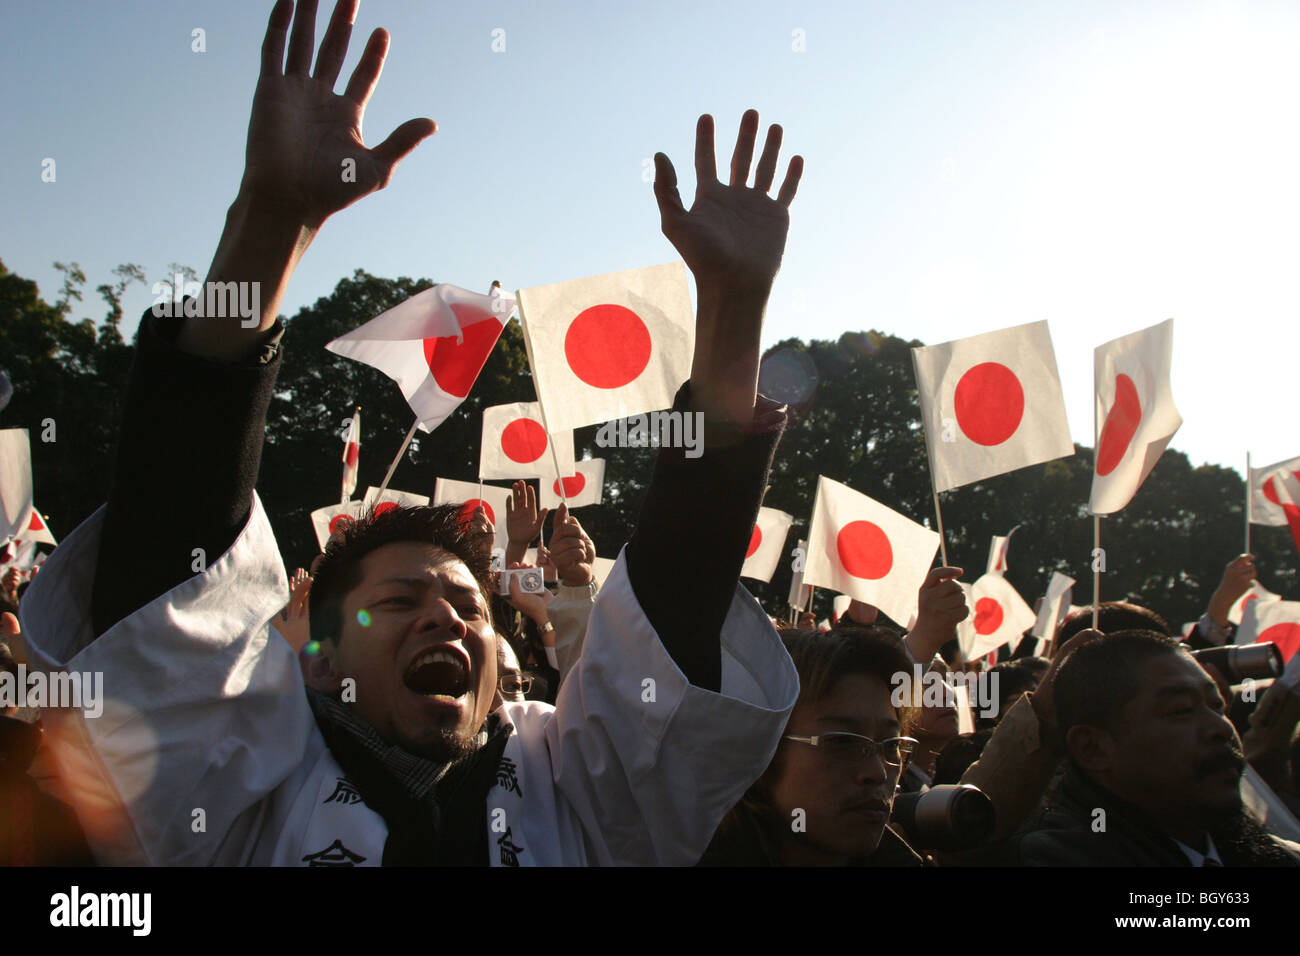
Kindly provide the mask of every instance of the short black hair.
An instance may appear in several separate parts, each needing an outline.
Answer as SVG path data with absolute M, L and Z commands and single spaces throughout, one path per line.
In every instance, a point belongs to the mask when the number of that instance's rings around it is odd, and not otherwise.
M 1129 630 L 1153 631 L 1168 636 L 1174 635 L 1164 618 L 1150 609 L 1126 602 L 1104 602 L 1098 605 L 1098 630 L 1105 634 L 1111 634 Z M 1069 615 L 1062 624 L 1056 640 L 1058 646 L 1081 631 L 1092 627 L 1093 606 L 1089 605 Z
M 1054 679 L 1053 692 L 1062 746 L 1068 730 L 1077 725 L 1102 727 L 1113 733 L 1120 729 L 1120 719 L 1124 706 L 1137 696 L 1142 688 L 1137 672 L 1147 661 L 1171 654 L 1188 653 L 1182 645 L 1171 636 L 1151 630 L 1125 630 L 1098 638 L 1080 647 L 1062 664 Z
M 314 576 L 309 598 L 310 634 L 313 641 L 340 640 L 342 632 L 342 609 L 345 598 L 360 582 L 360 564 L 367 554 L 392 543 L 415 542 L 430 544 L 464 564 L 476 580 L 490 613 L 492 595 L 490 557 L 479 545 L 464 520 L 462 504 L 445 505 L 390 509 L 378 514 L 372 510 L 355 521 L 343 526 L 327 545 L 323 558 Z
M 779 632 L 798 672 L 800 688 L 796 705 L 816 702 L 828 695 L 843 677 L 856 674 L 876 676 L 888 687 L 893 687 L 892 677 L 898 673 L 912 674 L 912 666 L 901 639 L 892 629 L 880 625 L 835 628 L 827 631 L 789 629 Z

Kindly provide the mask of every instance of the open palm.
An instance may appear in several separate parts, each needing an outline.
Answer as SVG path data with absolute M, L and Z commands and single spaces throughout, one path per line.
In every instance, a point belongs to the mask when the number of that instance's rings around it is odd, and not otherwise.
M 309 75 L 314 45 L 316 0 L 300 0 L 295 14 L 293 0 L 279 0 L 272 12 L 262 50 L 262 68 L 254 98 L 247 145 L 244 190 L 295 211 L 306 224 L 318 226 L 325 218 L 370 193 L 386 186 L 397 163 L 437 128 L 431 119 L 415 119 L 404 123 L 373 150 L 364 145 L 361 128 L 364 111 L 377 83 L 389 45 L 389 36 L 382 28 L 373 32 L 342 96 L 332 92 L 347 51 L 358 0 L 339 0 L 316 58 L 316 74 Z M 285 60 L 286 33 L 292 18 L 293 27 Z
M 743 116 L 733 155 L 729 185 L 717 180 L 712 116 L 701 116 L 697 125 L 695 160 L 697 183 L 695 198 L 689 211 L 684 208 L 678 191 L 675 169 L 666 155 L 657 153 L 655 190 L 664 234 L 675 246 L 698 281 L 742 288 L 769 289 L 780 266 L 789 226 L 789 206 L 796 193 L 803 166 L 802 157 L 793 157 L 776 200 L 768 196 L 775 174 L 782 137 L 781 126 L 771 126 L 751 186 L 747 186 L 759 122 L 757 111 L 750 110 Z

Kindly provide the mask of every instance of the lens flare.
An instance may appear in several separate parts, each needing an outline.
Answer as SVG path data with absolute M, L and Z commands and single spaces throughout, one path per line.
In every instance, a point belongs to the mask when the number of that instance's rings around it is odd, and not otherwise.
M 371 623 L 371 616 L 366 609 L 360 609 L 357 613 L 357 622 L 363 627 L 369 627 Z

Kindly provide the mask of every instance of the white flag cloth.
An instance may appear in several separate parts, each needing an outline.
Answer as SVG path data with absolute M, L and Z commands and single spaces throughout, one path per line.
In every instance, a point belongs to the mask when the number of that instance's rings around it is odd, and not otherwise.
M 740 576 L 762 581 L 769 582 L 784 552 L 785 541 L 794 518 L 785 512 L 761 506 L 753 529 Z
M 935 490 L 943 491 L 1017 469 L 1074 454 L 1058 372 L 1047 323 L 1042 321 L 937 345 L 912 349 L 923 421 Z
M 1242 644 L 1261 642 L 1272 642 L 1278 645 L 1285 661 L 1289 661 L 1300 647 L 1300 602 L 1279 600 L 1271 602 L 1252 602 L 1248 604 L 1234 639 L 1235 643 Z
M 360 516 L 363 506 L 360 501 L 351 501 L 320 508 L 310 513 L 310 517 L 319 547 L 323 552 L 331 535 L 350 522 L 355 520 Z
M 1259 468 L 1250 468 L 1252 514 L 1251 519 L 1252 523 L 1271 526 L 1284 526 L 1288 524 L 1285 510 L 1287 487 L 1279 481 L 1283 474 L 1289 472 L 1293 479 L 1300 480 L 1300 456 Z
M 787 605 L 801 612 L 807 608 L 807 604 L 812 592 L 810 587 L 804 583 L 804 573 L 803 564 L 806 560 L 807 550 L 807 541 L 800 539 L 797 543 L 792 564 L 792 578 L 787 600 Z
M 518 295 L 525 340 L 538 396 L 550 428 L 556 432 L 670 407 L 677 390 L 690 376 L 694 344 L 694 324 L 684 264 L 676 262 L 520 290 Z
M 1016 525 L 1006 536 L 992 536 L 986 573 L 1003 573 L 1008 569 L 1007 554 L 1010 540 L 1020 525 Z
M 373 507 L 376 514 L 381 514 L 393 507 L 409 508 L 430 505 L 430 497 L 391 488 L 385 489 L 381 499 L 378 494 L 380 489 L 376 486 L 369 486 L 363 499 L 364 506 L 367 510 Z
M 342 460 L 343 466 L 342 489 L 342 498 L 347 501 L 356 490 L 359 459 L 359 448 L 361 435 L 360 428 L 359 408 L 355 410 L 344 439 L 344 446 Z
M 966 596 L 971 613 L 957 628 L 959 645 L 966 660 L 971 660 L 989 653 L 1004 644 L 1017 645 L 1025 632 L 1036 624 L 1036 615 L 1005 578 L 999 574 L 986 574 L 971 585 Z
M 22 428 L 0 429 L 0 542 L 19 536 L 29 522 L 32 509 L 32 476 L 28 429 Z
M 46 543 L 57 546 L 57 542 L 40 512 L 33 504 L 31 515 L 25 529 L 16 536 L 22 541 Z
M 496 343 L 515 305 L 513 297 L 496 290 L 488 296 L 443 283 L 427 289 L 326 345 L 328 350 L 379 369 L 396 382 L 417 417 L 421 431 L 429 432 L 449 416 L 466 397 Z
M 1049 640 L 1053 638 L 1058 628 L 1068 614 L 1075 579 L 1054 571 L 1033 626 L 1032 635 L 1041 640 Z
M 486 479 L 513 479 L 537 477 L 556 479 L 558 461 L 559 474 L 571 475 L 575 464 L 572 429 L 548 434 L 543 421 L 539 402 L 521 402 L 488 407 L 483 410 L 479 477 Z
M 844 618 L 852 602 L 852 598 L 846 595 L 837 595 L 832 602 L 833 611 L 837 621 Z
M 1095 411 L 1098 434 L 1089 511 L 1093 514 L 1111 514 L 1124 508 L 1132 499 L 1183 422 L 1172 398 L 1170 379 L 1173 337 L 1173 319 L 1103 344 L 1094 353 Z
M 819 476 L 809 536 L 804 583 L 822 586 L 876 606 L 896 622 L 908 622 L 917 611 L 918 591 L 933 563 L 940 535 L 841 483 Z
M 16 568 L 20 571 L 30 569 L 33 565 L 37 556 L 36 543 L 14 540 L 0 548 L 0 574 L 11 567 Z
M 603 488 L 606 459 L 587 459 L 575 462 L 575 471 L 561 479 L 546 477 L 539 482 L 539 492 L 538 507 L 555 509 L 561 502 L 561 485 L 570 510 L 580 507 L 601 504 L 603 497 Z
M 433 500 L 433 505 L 462 504 L 462 516 L 465 521 L 469 519 L 479 504 L 483 505 L 488 518 L 495 528 L 494 548 L 506 549 L 509 541 L 506 523 L 507 515 L 506 503 L 512 496 L 511 489 L 494 485 L 470 483 L 437 478 Z
M 1228 613 L 1228 619 L 1230 623 L 1237 625 L 1241 624 L 1246 607 L 1257 601 L 1266 603 L 1281 600 L 1281 596 L 1270 591 L 1257 582 L 1253 582 L 1252 586 L 1233 603 Z

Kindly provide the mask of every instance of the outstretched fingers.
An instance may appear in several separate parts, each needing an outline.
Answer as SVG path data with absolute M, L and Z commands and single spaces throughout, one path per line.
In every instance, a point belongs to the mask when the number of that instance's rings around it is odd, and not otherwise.
M 381 166 L 385 173 L 390 173 L 393 168 L 425 139 L 437 132 L 437 124 L 432 120 L 427 118 L 411 119 L 402 124 L 382 142 L 371 150 L 371 155 Z
M 755 175 L 754 188 L 764 193 L 768 192 L 772 185 L 775 175 L 783 133 L 782 127 L 774 123 L 769 129 L 762 154 L 759 161 Z
M 695 154 L 695 164 L 697 183 L 697 195 L 703 190 L 706 184 L 717 181 L 717 176 L 714 143 L 714 121 L 711 115 L 705 114 L 700 116 L 697 122 Z
M 730 186 L 743 186 L 747 181 L 754 150 L 759 122 L 758 111 L 751 109 L 746 111 L 742 118 L 731 163 Z
M 803 171 L 804 163 L 802 156 L 795 155 L 790 162 L 785 179 L 778 195 L 778 200 L 784 207 L 789 207 L 795 197 Z
M 284 54 L 287 31 L 293 15 L 293 0 L 278 0 L 271 12 L 261 54 L 262 74 L 269 76 L 279 76 L 283 73 Z
M 382 70 L 390 42 L 389 34 L 383 28 L 377 28 L 369 38 L 362 56 L 349 81 L 344 95 L 355 102 L 363 109 L 372 95 Z
M 352 29 L 355 19 L 359 0 L 338 0 L 317 57 L 315 78 L 326 83 L 332 88 L 336 81 L 347 53 Z
M 299 0 L 294 18 L 285 71 L 286 75 L 300 74 L 305 75 L 309 72 L 315 45 L 315 19 L 317 0 Z
M 654 158 L 655 170 L 654 193 L 656 197 L 661 215 L 661 225 L 665 230 L 669 228 L 671 222 L 686 214 L 677 186 L 677 179 L 675 169 L 669 158 L 664 153 L 656 153 Z

